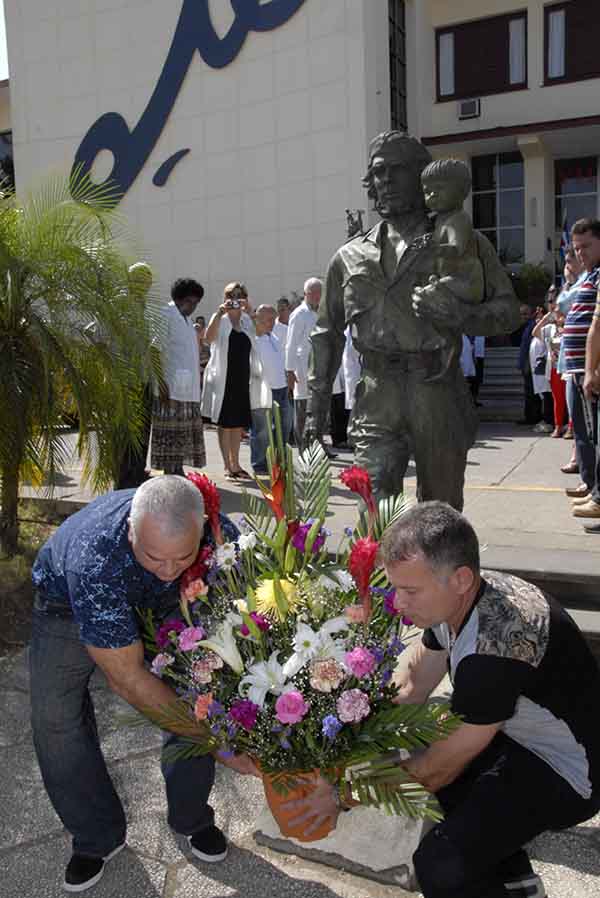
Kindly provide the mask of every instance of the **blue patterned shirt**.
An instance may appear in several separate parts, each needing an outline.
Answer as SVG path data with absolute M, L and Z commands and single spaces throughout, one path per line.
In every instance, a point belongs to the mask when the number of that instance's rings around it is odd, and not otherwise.
M 142 567 L 135 558 L 128 539 L 128 521 L 134 489 L 111 492 L 100 497 L 66 520 L 40 550 L 32 570 L 33 583 L 38 593 L 37 608 L 43 612 L 74 618 L 79 627 L 81 639 L 84 643 L 101 648 L 121 648 L 140 640 L 136 608 L 153 610 L 156 619 L 160 620 L 176 608 L 179 601 L 179 581 L 164 582 Z M 236 541 L 239 531 L 228 518 L 220 516 L 225 541 Z M 208 522 L 205 526 L 202 545 L 215 543 Z

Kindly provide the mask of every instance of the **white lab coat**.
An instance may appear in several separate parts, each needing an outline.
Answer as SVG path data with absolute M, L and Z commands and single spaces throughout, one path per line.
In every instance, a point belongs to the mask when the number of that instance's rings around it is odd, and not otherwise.
M 204 373 L 202 405 L 202 414 L 216 424 L 219 420 L 225 392 L 229 338 L 232 326 L 228 315 L 224 315 L 220 321 L 217 339 L 211 346 L 211 355 Z M 272 403 L 271 391 L 264 380 L 261 361 L 257 350 L 254 325 L 250 317 L 244 313 L 241 317 L 241 329 L 250 338 L 252 346 L 250 357 L 250 401 L 251 409 L 270 408 Z
M 351 328 L 347 327 L 345 333 L 346 341 L 342 361 L 342 366 L 344 375 L 345 395 L 345 406 L 347 410 L 352 410 L 354 403 L 356 388 L 361 376 L 362 370 L 360 356 L 353 343 L 351 335 Z
M 304 300 L 299 307 L 294 310 L 289 320 L 285 359 L 285 365 L 286 371 L 294 371 L 297 381 L 294 390 L 294 400 L 305 400 L 309 398 L 308 383 L 308 363 L 311 346 L 309 337 L 317 322 L 317 315 Z
M 169 389 L 170 399 L 182 402 L 201 402 L 201 386 L 198 344 L 194 327 L 191 318 L 182 315 L 172 300 L 163 310 L 164 329 L 158 336 L 157 340 L 161 351 L 164 379 Z

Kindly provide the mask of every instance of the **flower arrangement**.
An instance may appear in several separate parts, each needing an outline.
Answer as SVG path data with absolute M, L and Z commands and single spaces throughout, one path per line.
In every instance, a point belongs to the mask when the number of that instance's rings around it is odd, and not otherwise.
M 376 563 L 380 537 L 407 507 L 403 497 L 375 502 L 368 473 L 356 466 L 343 471 L 340 481 L 361 498 L 366 508 L 335 553 L 328 550 L 325 523 L 331 483 L 330 464 L 321 446 L 315 443 L 294 465 L 290 448 L 283 445 L 277 413 L 276 434 L 268 450 L 269 481 L 259 481 L 262 496 L 245 496 L 245 516 L 236 542 L 225 542 L 218 527 L 218 492 L 204 476 L 188 475 L 203 492 L 217 546 L 214 551 L 203 550 L 181 581 L 181 614 L 157 625 L 149 615 L 145 620 L 145 643 L 152 656 L 152 672 L 174 685 L 179 697 L 175 705 L 147 715 L 161 726 L 184 735 L 187 754 L 244 752 L 255 759 L 270 790 L 286 796 L 308 773 L 318 770 L 364 804 L 411 816 L 439 817 L 436 801 L 398 766 L 381 759 L 391 752 L 421 748 L 449 734 L 457 722 L 440 703 L 421 706 L 396 705 L 393 675 L 398 656 L 405 650 L 410 623 L 395 609 L 394 594 Z

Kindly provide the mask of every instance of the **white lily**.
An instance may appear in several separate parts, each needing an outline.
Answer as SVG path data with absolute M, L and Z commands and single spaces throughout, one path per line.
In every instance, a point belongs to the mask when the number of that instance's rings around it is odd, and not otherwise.
M 244 666 L 242 658 L 239 652 L 233 631 L 234 626 L 242 622 L 242 618 L 238 615 L 230 613 L 225 619 L 217 628 L 216 634 L 200 642 L 199 645 L 214 652 L 230 667 L 239 675 L 243 672 Z
M 299 623 L 294 640 L 294 653 L 284 664 L 283 671 L 286 678 L 291 678 L 313 659 L 333 658 L 341 663 L 343 660 L 345 648 L 344 640 L 334 640 L 331 635 L 348 629 L 348 623 L 345 617 L 340 616 L 325 623 L 319 630 L 315 631 L 305 623 Z
M 279 695 L 286 691 L 286 678 L 278 659 L 279 652 L 275 651 L 271 655 L 268 661 L 257 662 L 250 666 L 248 674 L 241 680 L 238 691 L 259 707 L 263 708 L 267 693 Z

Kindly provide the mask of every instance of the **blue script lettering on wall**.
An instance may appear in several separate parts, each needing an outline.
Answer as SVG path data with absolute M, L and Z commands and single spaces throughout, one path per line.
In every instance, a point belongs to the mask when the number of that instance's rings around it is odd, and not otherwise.
M 235 16 L 234 21 L 226 35 L 221 39 L 216 32 L 210 17 L 209 0 L 184 0 L 179 20 L 168 56 L 152 96 L 138 123 L 131 132 L 121 114 L 113 112 L 102 115 L 89 129 L 77 150 L 73 168 L 74 173 L 89 174 L 96 158 L 102 150 L 112 151 L 114 158 L 113 169 L 102 184 L 112 187 L 119 201 L 127 192 L 150 156 L 171 112 L 196 50 L 210 67 L 218 69 L 227 66 L 237 57 L 249 32 L 272 31 L 288 21 L 306 0 L 274 0 L 261 6 L 260 0 L 230 0 Z M 153 180 L 157 186 L 163 186 L 174 167 L 190 150 L 179 150 L 161 165 Z

